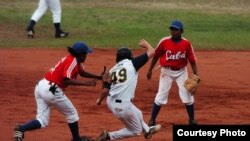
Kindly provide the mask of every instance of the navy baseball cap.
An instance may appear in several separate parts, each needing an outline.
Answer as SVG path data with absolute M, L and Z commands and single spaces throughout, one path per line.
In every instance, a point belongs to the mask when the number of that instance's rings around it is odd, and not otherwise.
M 84 54 L 91 53 L 94 51 L 83 42 L 75 42 L 71 48 L 72 48 L 79 54 Z
M 174 22 L 173 20 L 169 28 L 175 28 L 181 30 L 183 30 L 183 23 L 182 22 L 178 20 L 174 20 Z

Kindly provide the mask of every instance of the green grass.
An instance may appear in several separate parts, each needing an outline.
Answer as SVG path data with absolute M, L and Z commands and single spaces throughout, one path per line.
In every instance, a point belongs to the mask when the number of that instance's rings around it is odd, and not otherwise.
M 249 50 L 250 46 L 249 42 L 250 28 L 250 2 L 247 0 L 212 0 L 208 2 L 205 0 L 192 0 L 188 1 L 182 0 L 154 0 L 153 2 L 149 0 L 107 0 L 103 1 L 99 0 L 61 0 L 63 12 L 62 17 L 62 28 L 70 33 L 69 38 L 55 40 L 51 14 L 49 10 L 36 25 L 36 39 L 27 39 L 25 29 L 30 17 L 37 5 L 37 1 L 25 0 L 20 1 L 16 0 L 4 0 L 0 2 L 0 27 L 1 31 L 0 38 L 0 48 L 7 47 L 63 47 L 71 45 L 74 42 L 79 40 L 84 41 L 92 47 L 101 48 L 115 48 L 123 46 L 128 46 L 132 48 L 137 47 L 138 40 L 145 38 L 155 46 L 162 37 L 169 35 L 168 26 L 173 19 L 179 19 L 183 21 L 185 28 L 184 36 L 192 42 L 195 49 L 209 49 L 244 50 Z

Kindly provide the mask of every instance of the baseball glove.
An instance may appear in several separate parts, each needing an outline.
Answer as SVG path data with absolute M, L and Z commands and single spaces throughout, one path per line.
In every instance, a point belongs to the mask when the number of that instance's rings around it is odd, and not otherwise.
M 184 87 L 193 95 L 195 94 L 199 86 L 200 79 L 198 75 L 194 74 L 192 78 L 188 78 L 184 83 Z

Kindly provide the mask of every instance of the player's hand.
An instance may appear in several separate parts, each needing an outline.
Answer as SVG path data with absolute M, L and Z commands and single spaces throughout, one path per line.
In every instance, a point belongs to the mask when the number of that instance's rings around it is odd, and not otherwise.
M 101 105 L 101 101 L 99 97 L 96 102 L 97 105 Z
M 106 72 L 103 74 L 102 81 L 105 82 L 111 83 L 111 77 L 109 73 L 107 72 Z
M 148 71 L 147 75 L 147 79 L 150 80 L 152 75 L 152 71 Z
M 150 58 L 154 55 L 155 51 L 153 47 L 144 39 L 142 39 L 139 41 L 139 45 L 143 48 L 146 48 L 147 50 L 148 57 Z
M 151 45 L 144 39 L 142 39 L 139 41 L 139 45 L 144 48 L 148 49 Z
M 95 87 L 97 83 L 97 80 L 96 79 L 92 79 L 94 80 L 86 81 L 85 85 L 88 86 L 94 86 Z

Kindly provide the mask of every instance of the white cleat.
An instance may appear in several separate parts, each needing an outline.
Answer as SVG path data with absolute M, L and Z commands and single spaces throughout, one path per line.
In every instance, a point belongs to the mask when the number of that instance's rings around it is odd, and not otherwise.
M 150 127 L 148 132 L 144 134 L 145 139 L 149 139 L 153 137 L 151 136 L 156 133 L 161 129 L 161 125 L 159 124 L 155 125 Z

